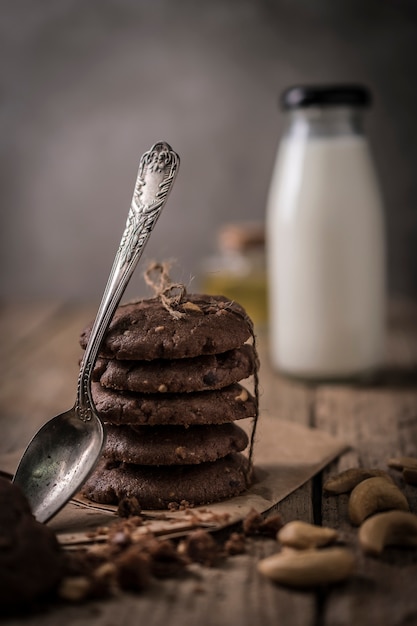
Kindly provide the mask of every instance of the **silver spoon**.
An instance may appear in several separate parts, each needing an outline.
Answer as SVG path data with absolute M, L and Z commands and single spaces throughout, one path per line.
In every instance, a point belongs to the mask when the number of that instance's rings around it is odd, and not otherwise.
M 166 142 L 158 142 L 142 156 L 125 230 L 122 237 L 84 355 L 79 374 L 76 402 L 72 409 L 53 418 L 40 429 L 29 444 L 20 462 L 13 480 L 23 491 L 28 500 L 35 518 L 41 522 L 46 522 L 62 508 L 78 490 L 93 470 L 99 458 L 105 440 L 103 425 L 96 412 L 91 393 L 91 374 L 103 338 L 117 307 L 173 185 L 179 166 L 179 157 Z

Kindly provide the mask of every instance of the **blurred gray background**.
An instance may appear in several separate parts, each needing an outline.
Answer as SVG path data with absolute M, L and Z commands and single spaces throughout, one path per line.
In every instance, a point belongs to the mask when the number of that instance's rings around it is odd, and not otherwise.
M 176 259 L 174 277 L 197 287 L 202 259 L 214 250 L 216 230 L 226 221 L 263 220 L 269 180 L 283 121 L 277 105 L 278 94 L 288 85 L 299 82 L 363 81 L 372 88 L 376 102 L 366 122 L 385 196 L 389 253 L 389 292 L 417 297 L 417 93 L 416 83 L 417 7 L 413 0 L 212 0 L 208 3 L 191 0 L 2 0 L 0 21 L 1 227 L 1 299 L 60 297 L 72 300 L 96 300 L 101 294 L 125 224 L 140 155 L 159 139 L 167 140 L 181 156 L 181 167 L 177 182 L 144 256 L 145 260 Z M 128 292 L 140 295 L 144 289 L 140 271 L 136 273 Z

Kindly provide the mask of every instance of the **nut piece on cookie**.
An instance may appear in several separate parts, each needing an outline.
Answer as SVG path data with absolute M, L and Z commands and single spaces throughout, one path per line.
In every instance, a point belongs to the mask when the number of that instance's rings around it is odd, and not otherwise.
M 239 347 L 251 337 L 251 323 L 242 307 L 223 296 L 216 296 L 197 294 L 187 294 L 185 313 L 180 319 L 176 319 L 162 306 L 159 297 L 124 304 L 118 307 L 102 345 L 101 355 L 110 358 L 134 360 L 150 360 L 158 358 L 170 359 L 199 356 L 205 354 L 217 354 Z M 82 333 L 80 343 L 82 347 L 86 347 L 92 326 L 92 322 Z M 218 315 L 219 311 L 222 319 L 220 324 Z M 196 327 L 196 313 L 198 317 L 198 324 Z

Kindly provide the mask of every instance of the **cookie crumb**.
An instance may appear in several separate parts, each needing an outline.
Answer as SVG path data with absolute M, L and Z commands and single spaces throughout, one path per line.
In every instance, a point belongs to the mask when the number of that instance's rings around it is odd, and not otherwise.
M 117 511 L 118 515 L 123 518 L 127 518 L 140 515 L 141 511 L 141 507 L 137 497 L 133 496 L 125 496 L 120 500 L 118 504 Z
M 225 550 L 227 554 L 231 556 L 245 553 L 246 549 L 245 534 L 233 532 L 230 536 L 224 545 Z
M 248 536 L 255 535 L 261 535 L 275 538 L 278 531 L 283 525 L 281 514 L 276 514 L 264 519 L 261 514 L 254 509 L 251 509 L 243 521 L 243 528 L 244 534 Z
M 170 540 L 160 540 L 152 539 L 146 541 L 143 547 L 150 556 L 151 562 L 151 571 L 154 576 L 158 578 L 164 578 L 176 576 L 183 571 L 189 561 L 181 553 L 177 551 L 175 544 Z
M 169 503 L 167 507 L 169 511 L 187 511 L 192 508 L 194 507 L 194 503 L 191 503 L 186 500 L 182 500 L 179 502 L 173 501 Z
M 199 529 L 191 532 L 181 544 L 180 550 L 185 554 L 193 561 L 212 568 L 219 560 L 221 556 L 221 551 L 219 546 L 211 535 L 207 531 Z
M 115 532 L 109 537 L 109 541 L 114 545 L 122 547 L 125 547 L 131 544 L 131 538 L 130 533 L 126 532 L 126 530 L 122 529 Z
M 122 589 L 132 591 L 140 591 L 147 588 L 150 584 L 151 578 L 151 572 L 150 557 L 145 553 L 140 545 L 133 545 L 118 556 L 114 563 L 116 570 L 117 581 Z

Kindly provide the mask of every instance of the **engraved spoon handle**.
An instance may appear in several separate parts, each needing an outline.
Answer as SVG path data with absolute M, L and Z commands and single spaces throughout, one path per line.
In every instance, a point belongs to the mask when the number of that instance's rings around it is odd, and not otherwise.
M 78 380 L 77 398 L 75 408 L 80 418 L 85 421 L 91 419 L 94 405 L 91 395 L 91 373 L 99 351 L 101 343 L 117 307 L 167 199 L 176 177 L 179 165 L 179 157 L 166 142 L 158 142 L 141 157 L 137 178 L 125 228 L 88 342 L 81 365 Z

